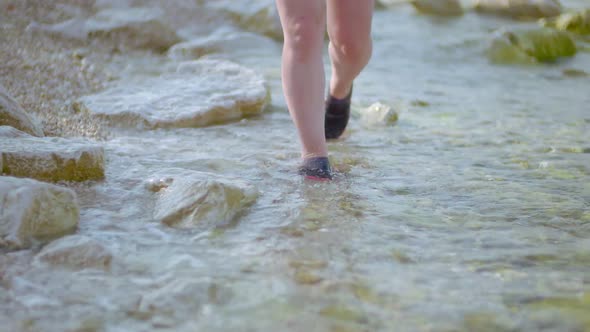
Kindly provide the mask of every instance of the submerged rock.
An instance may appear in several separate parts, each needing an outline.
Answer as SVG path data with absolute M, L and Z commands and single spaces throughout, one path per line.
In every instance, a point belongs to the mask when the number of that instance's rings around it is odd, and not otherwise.
M 37 262 L 78 270 L 79 269 L 92 268 L 104 270 L 109 270 L 113 256 L 111 252 L 99 242 L 91 238 L 80 235 L 70 235 L 52 242 L 43 248 L 43 249 L 35 258 Z
M 55 182 L 60 181 L 76 181 L 99 180 L 104 178 L 104 149 L 99 145 L 83 139 L 63 138 L 38 138 L 29 136 L 17 138 L 0 138 L 0 154 L 2 161 L 2 173 L 10 176 L 34 178 L 38 180 Z
M 551 17 L 559 15 L 561 12 L 561 3 L 557 0 L 475 0 L 474 5 L 474 9 L 479 12 L 499 15 L 518 18 L 536 18 Z
M 176 72 L 135 82 L 123 82 L 98 94 L 86 97 L 81 100 L 95 116 L 108 120 L 114 125 L 140 126 L 149 128 L 172 127 L 199 127 L 238 120 L 244 117 L 261 113 L 266 106 L 269 96 L 263 77 L 252 70 L 228 61 L 216 60 L 199 60 L 180 64 Z
M 175 31 L 163 22 L 163 11 L 157 8 L 146 8 L 137 7 L 133 8 L 111 8 L 102 10 L 89 18 L 76 18 L 52 25 L 40 24 L 35 22 L 29 25 L 28 30 L 49 32 L 70 38 L 81 39 L 103 38 L 115 41 L 120 48 L 145 48 L 163 51 L 180 41 Z
M 361 123 L 366 127 L 383 127 L 387 126 L 392 125 L 397 122 L 398 118 L 398 113 L 391 107 L 387 105 L 380 103 L 373 103 L 370 107 L 366 108 L 360 110 Z
M 79 220 L 79 209 L 76 195 L 72 190 L 54 185 L 33 180 L 8 177 L 0 177 L 0 244 L 16 249 L 29 247 L 35 241 L 46 241 L 74 231 L 77 227 Z
M 25 112 L 14 98 L 11 97 L 2 85 L 0 85 L 0 126 L 10 126 L 34 136 L 44 137 L 44 135 L 40 123 L 33 117 Z
M 418 11 L 426 14 L 448 16 L 463 15 L 463 9 L 459 0 L 414 0 L 410 2 Z
M 276 47 L 275 42 L 268 38 L 254 33 L 225 29 L 220 29 L 209 35 L 202 37 L 193 39 L 187 42 L 181 43 L 174 46 L 168 51 L 168 56 L 174 59 L 197 59 L 206 55 L 221 53 L 225 55 L 234 55 L 241 58 L 245 54 L 250 54 L 254 55 L 259 54 L 261 48 L 271 48 Z
M 254 187 L 242 181 L 220 177 L 213 174 L 186 170 L 170 170 L 171 175 L 157 176 L 153 178 L 166 180 L 149 181 L 147 186 L 150 191 L 155 191 L 157 196 L 154 213 L 155 218 L 163 223 L 173 227 L 182 228 L 189 228 L 197 226 L 209 227 L 223 224 L 233 220 L 257 199 L 258 193 Z
M 568 31 L 574 33 L 584 35 L 590 34 L 590 9 L 586 9 L 581 11 L 565 13 L 553 19 L 545 19 L 541 21 L 542 25 L 564 31 Z
M 523 63 L 546 62 L 551 62 L 563 57 L 570 57 L 575 55 L 577 51 L 575 43 L 567 33 L 548 29 L 538 29 L 513 32 L 504 32 L 497 35 L 493 40 L 488 52 L 488 56 L 493 63 Z
M 205 4 L 207 8 L 216 10 L 228 16 L 234 23 L 243 29 L 249 31 L 262 34 L 276 40 L 282 40 L 283 36 L 279 16 L 275 4 L 273 0 L 252 0 L 245 2 L 230 0 L 217 0 L 215 1 L 209 1 Z

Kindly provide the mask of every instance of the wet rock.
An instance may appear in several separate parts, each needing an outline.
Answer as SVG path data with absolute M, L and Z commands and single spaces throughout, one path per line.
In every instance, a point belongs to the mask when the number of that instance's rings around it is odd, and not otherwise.
M 387 105 L 380 103 L 373 103 L 370 107 L 362 109 L 360 111 L 361 122 L 364 126 L 369 128 L 374 127 L 383 127 L 392 125 L 396 123 L 398 119 L 398 113 L 391 107 Z
M 76 270 L 90 268 L 105 270 L 110 270 L 112 260 L 113 256 L 109 249 L 108 249 L 99 242 L 91 238 L 80 235 L 70 235 L 52 242 L 43 248 L 43 250 L 35 257 L 35 261 L 55 266 L 68 268 Z
M 474 9 L 479 12 L 499 15 L 517 18 L 536 18 L 551 17 L 561 14 L 561 6 L 559 0 L 475 0 L 474 5 Z
M 193 39 L 187 42 L 181 43 L 174 46 L 168 51 L 168 56 L 174 59 L 197 59 L 206 55 L 213 54 L 220 54 L 229 55 L 231 58 L 236 59 L 247 54 L 255 55 L 260 53 L 260 49 L 276 47 L 275 42 L 263 36 L 254 33 L 238 31 L 228 28 L 222 28 L 209 35 Z
M 30 24 L 27 29 L 31 31 L 39 31 L 48 32 L 70 38 L 81 39 L 107 39 L 115 42 L 121 49 L 132 48 L 145 48 L 160 51 L 164 51 L 181 40 L 173 29 L 164 23 L 163 16 L 163 11 L 157 8 L 146 8 L 136 7 L 134 8 L 111 8 L 102 10 L 89 18 L 76 18 L 52 25 L 41 24 L 35 22 Z
M 78 225 L 79 217 L 79 209 L 75 193 L 69 189 L 28 179 L 21 179 L 10 177 L 0 177 L 0 238 L 5 246 L 17 249 L 29 247 L 36 241 L 46 241 L 74 231 Z
M 44 137 L 43 131 L 41 126 L 35 118 L 25 112 L 14 98 L 11 97 L 2 85 L 0 85 L 0 126 L 10 126 L 34 136 Z
M 170 226 L 180 228 L 209 227 L 223 224 L 233 220 L 257 199 L 258 193 L 254 187 L 242 181 L 222 177 L 207 173 L 185 170 L 169 170 L 170 176 L 155 175 L 155 178 L 167 178 L 166 185 L 161 187 L 157 194 L 154 213 L 155 218 Z
M 30 137 L 30 135 L 24 132 L 12 127 L 8 126 L 0 126 L 0 138 L 15 138 L 26 137 Z M 1 163 L 1 159 L 0 157 L 0 161 Z M 1 171 L 1 166 L 0 169 Z
M 488 52 L 488 56 L 491 61 L 495 63 L 523 63 L 546 62 L 552 62 L 562 57 L 570 57 L 575 55 L 577 51 L 575 43 L 567 33 L 550 29 L 540 29 L 536 30 L 528 30 L 513 32 L 502 32 L 497 34 L 493 40 Z
M 432 15 L 450 16 L 461 15 L 463 14 L 463 9 L 459 0 L 414 0 L 410 2 L 419 12 Z
M 262 34 L 276 40 L 282 40 L 283 36 L 279 17 L 273 0 L 253 0 L 245 2 L 238 2 L 234 0 L 217 0 L 207 2 L 206 8 L 216 10 L 226 15 L 237 25 L 243 29 L 249 31 Z
M 547 19 L 541 20 L 541 24 L 547 27 L 551 27 L 559 30 L 572 32 L 577 34 L 586 35 L 590 34 L 590 9 L 586 9 L 581 11 L 575 12 L 571 12 L 565 13 L 553 19 Z
M 62 138 L 38 138 L 30 136 L 17 138 L 4 138 L 0 140 L 0 154 L 3 161 L 2 170 L 3 174 L 19 177 L 27 177 L 39 180 L 55 182 L 60 181 L 76 181 L 99 180 L 104 178 L 104 151 L 102 146 L 84 139 Z
M 323 279 L 322 277 L 311 271 L 306 269 L 298 269 L 295 273 L 294 278 L 295 282 L 302 285 L 313 285 L 318 283 L 322 281 Z
M 86 97 L 81 100 L 93 115 L 107 120 L 114 125 L 140 126 L 149 128 L 172 127 L 199 127 L 238 120 L 244 117 L 261 113 L 267 105 L 269 97 L 263 77 L 252 70 L 228 61 L 218 60 L 198 60 L 180 64 L 176 72 L 135 82 L 123 82 L 96 95 Z

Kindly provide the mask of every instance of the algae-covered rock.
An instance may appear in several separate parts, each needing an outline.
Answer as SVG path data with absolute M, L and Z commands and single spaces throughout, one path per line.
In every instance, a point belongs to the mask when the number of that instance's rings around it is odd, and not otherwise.
M 76 181 L 99 180 L 104 178 L 104 170 L 105 164 L 103 147 L 87 140 L 70 138 L 38 138 L 30 136 L 17 138 L 0 138 L 0 153 L 2 160 L 2 173 L 10 176 L 34 178 L 38 180 L 55 182 L 60 181 Z
M 2 85 L 0 85 L 0 126 L 9 126 L 25 132 L 31 135 L 42 137 L 44 135 L 40 123 L 33 117 L 25 112 L 14 98 L 11 97 Z
M 221 177 L 214 174 L 185 170 L 174 169 L 154 175 L 154 180 L 148 181 L 148 187 L 151 191 L 155 191 L 156 199 L 154 210 L 154 217 L 158 220 L 167 225 L 178 228 L 207 227 L 221 225 L 233 220 L 257 199 L 259 193 L 252 185 L 238 180 Z
M 546 62 L 551 62 L 563 57 L 570 57 L 575 55 L 577 51 L 575 43 L 567 33 L 550 29 L 538 29 L 513 32 L 507 32 L 499 33 L 493 40 L 488 52 L 488 56 L 492 62 L 499 63 L 523 63 Z
M 99 242 L 86 236 L 80 235 L 70 235 L 52 242 L 44 247 L 42 251 L 35 257 L 37 263 L 43 263 L 58 267 L 63 267 L 75 270 L 89 268 L 93 268 L 103 270 L 109 270 L 110 268 L 113 256 L 110 250 Z
M 398 113 L 390 106 L 380 103 L 375 103 L 368 107 L 360 110 L 361 123 L 366 127 L 370 128 L 375 127 L 383 127 L 392 125 L 396 123 L 398 119 Z
M 463 9 L 460 1 L 456 0 L 414 0 L 410 2 L 419 12 L 427 14 L 436 15 L 448 16 L 463 15 Z
M 232 59 L 242 58 L 245 54 L 257 56 L 261 49 L 271 49 L 277 46 L 274 41 L 264 36 L 255 33 L 239 31 L 228 28 L 221 28 L 210 34 L 181 43 L 174 45 L 168 52 L 168 56 L 174 59 L 197 59 L 206 55 L 215 54 L 233 55 Z
M 86 97 L 81 100 L 94 116 L 110 121 L 113 125 L 124 126 L 137 126 L 149 128 L 174 127 L 199 127 L 238 120 L 244 117 L 261 113 L 267 104 L 269 97 L 263 77 L 255 71 L 228 61 L 204 59 L 180 64 L 176 72 L 132 82 L 123 82 L 98 94 Z
M 536 18 L 551 17 L 559 15 L 562 9 L 559 0 L 474 0 L 474 9 L 479 12 L 499 15 L 516 18 Z
M 32 22 L 27 29 L 33 31 L 40 31 L 52 33 L 70 38 L 81 39 L 107 39 L 115 42 L 119 48 L 144 48 L 164 51 L 181 40 L 173 29 L 164 23 L 163 10 L 156 8 L 146 8 L 137 7 L 133 8 L 110 8 L 99 11 L 93 16 L 87 19 L 78 17 L 60 23 L 49 25 Z
M 585 35 L 590 34 L 590 9 L 586 9 L 581 11 L 575 12 L 571 12 L 565 13 L 555 18 L 551 19 L 547 19 L 541 20 L 541 24 L 545 26 L 554 28 L 560 30 L 567 31 L 578 34 Z
M 58 237 L 76 230 L 79 220 L 79 209 L 76 195 L 72 190 L 54 185 L 33 180 L 10 177 L 0 177 L 0 243 L 16 249 L 29 247 L 35 241 L 44 241 Z

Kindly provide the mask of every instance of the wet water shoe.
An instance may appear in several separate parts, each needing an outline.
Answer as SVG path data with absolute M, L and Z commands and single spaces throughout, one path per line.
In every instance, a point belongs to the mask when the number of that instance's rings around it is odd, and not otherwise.
M 304 176 L 308 179 L 320 181 L 326 181 L 332 179 L 332 174 L 329 161 L 327 157 L 315 157 L 313 158 L 306 158 L 300 166 L 299 169 L 299 174 Z
M 352 86 L 348 95 L 344 98 L 340 99 L 330 96 L 329 95 L 326 101 L 325 124 L 325 135 L 326 139 L 335 139 L 341 136 L 347 126 L 350 116 L 350 108 L 352 92 Z

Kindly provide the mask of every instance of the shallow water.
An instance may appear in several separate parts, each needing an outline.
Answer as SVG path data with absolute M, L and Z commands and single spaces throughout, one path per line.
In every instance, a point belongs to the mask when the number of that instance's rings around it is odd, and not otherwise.
M 415 15 L 410 7 L 376 12 L 374 19 L 375 50 L 372 61 L 355 84 L 355 108 L 381 101 L 399 107 L 400 120 L 393 128 L 365 129 L 354 119 L 344 139 L 330 143 L 331 158 L 338 173 L 333 183 L 306 183 L 294 174 L 298 160 L 298 144 L 280 89 L 280 45 L 229 56 L 267 76 L 273 102 L 267 113 L 232 124 L 203 128 L 142 131 L 115 129 L 105 145 L 108 162 L 106 182 L 76 186 L 82 208 L 80 233 L 98 240 L 114 252 L 113 270 L 107 272 L 88 270 L 73 273 L 36 266 L 25 269 L 13 282 L 2 311 L 18 310 L 17 320 L 26 322 L 31 330 L 89 329 L 115 331 L 166 329 L 178 331 L 329 331 L 496 331 L 500 330 L 589 331 L 590 289 L 590 77 L 566 77 L 564 69 L 590 70 L 590 53 L 579 53 L 575 58 L 550 65 L 528 66 L 494 66 L 483 55 L 492 30 L 502 27 L 531 27 L 536 25 L 470 14 L 458 19 L 441 19 Z M 150 196 L 143 185 L 154 173 L 167 168 L 185 168 L 241 178 L 255 185 L 260 192 L 259 200 L 236 222 L 187 230 L 174 230 L 153 220 Z M 121 75 L 153 75 L 174 67 L 173 60 L 154 55 L 139 57 L 120 71 Z M 15 259 L 28 253 L 12 253 Z

